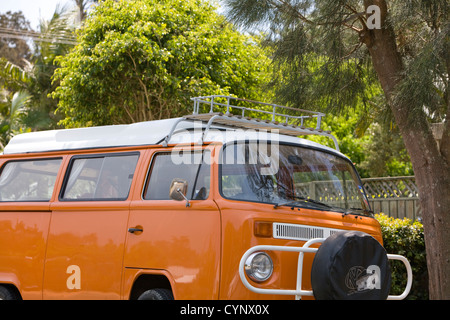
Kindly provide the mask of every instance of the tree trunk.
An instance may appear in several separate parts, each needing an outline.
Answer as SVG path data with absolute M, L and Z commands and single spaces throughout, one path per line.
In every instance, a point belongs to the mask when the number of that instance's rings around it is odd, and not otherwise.
M 388 102 L 401 133 L 407 150 L 410 156 L 415 174 L 419 192 L 420 203 L 422 211 L 429 277 L 430 299 L 450 299 L 450 171 L 448 149 L 450 130 L 449 119 L 447 118 L 440 151 L 434 138 L 426 116 L 423 111 L 413 110 L 403 102 L 394 104 L 392 98 L 396 87 L 403 77 L 404 67 L 399 53 L 397 49 L 394 31 L 389 25 L 384 23 L 387 13 L 387 7 L 384 0 L 365 0 L 366 7 L 372 4 L 378 5 L 381 10 L 381 29 L 365 30 L 361 33 L 361 41 L 367 45 L 376 71 Z

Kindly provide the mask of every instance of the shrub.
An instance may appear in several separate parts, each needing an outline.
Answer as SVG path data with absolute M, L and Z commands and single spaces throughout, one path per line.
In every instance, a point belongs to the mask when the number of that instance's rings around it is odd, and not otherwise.
M 403 255 L 408 259 L 411 265 L 413 273 L 413 282 L 412 287 L 407 299 L 412 300 L 424 300 L 428 299 L 428 275 L 427 271 L 425 247 L 423 226 L 420 222 L 407 219 L 395 219 L 382 214 L 378 214 L 374 217 L 380 222 L 383 237 L 384 247 L 388 253 Z M 391 261 L 392 280 L 391 295 L 397 295 L 401 294 L 406 286 L 407 279 L 406 276 L 406 269 L 402 262 L 398 261 Z

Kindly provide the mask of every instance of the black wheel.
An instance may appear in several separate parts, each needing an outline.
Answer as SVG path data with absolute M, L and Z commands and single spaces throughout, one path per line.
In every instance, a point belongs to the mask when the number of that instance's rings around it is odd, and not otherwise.
M 144 292 L 139 296 L 138 300 L 174 300 L 173 295 L 171 291 L 167 289 L 152 289 Z
M 0 285 L 0 300 L 19 300 L 20 298 L 16 291 L 12 289 L 8 288 L 10 287 Z
M 385 300 L 388 296 L 391 284 L 391 274 L 387 255 L 385 250 L 377 240 L 368 234 L 357 231 L 350 231 L 336 233 L 325 240 L 316 253 L 311 270 L 311 282 L 315 299 L 324 300 Z

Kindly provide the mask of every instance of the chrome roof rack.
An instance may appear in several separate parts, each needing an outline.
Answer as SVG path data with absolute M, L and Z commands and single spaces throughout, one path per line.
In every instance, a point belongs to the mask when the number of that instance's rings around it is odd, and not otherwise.
M 316 128 L 314 129 L 320 130 L 321 126 L 321 118 L 326 115 L 323 113 L 299 109 L 284 106 L 245 99 L 230 96 L 218 95 L 214 95 L 210 96 L 203 96 L 192 98 L 190 99 L 194 101 L 194 108 L 193 115 L 197 115 L 200 114 L 200 108 L 203 104 L 209 107 L 209 113 L 222 112 L 226 107 L 225 114 L 228 115 L 232 115 L 233 108 L 241 111 L 240 117 L 246 117 L 246 112 L 254 114 L 258 117 L 270 115 L 272 119 L 271 121 L 278 125 L 281 122 L 276 119 L 283 118 L 283 123 L 287 125 L 290 120 L 296 120 L 296 122 L 300 122 L 300 126 L 303 126 L 305 120 L 315 118 L 316 120 Z M 259 108 L 240 106 L 231 103 L 240 101 L 244 104 L 252 106 L 256 104 Z M 298 113 L 302 113 L 304 115 L 292 115 L 285 112 L 289 111 Z M 217 101 L 218 97 L 222 101 L 226 99 L 226 103 Z M 260 109 L 262 107 L 269 110 Z
M 333 140 L 336 150 L 339 151 L 337 139 L 328 131 L 321 130 L 321 121 L 325 114 L 318 112 L 292 108 L 284 106 L 245 99 L 230 96 L 216 95 L 190 98 L 194 101 L 194 107 L 193 114 L 185 116 L 175 123 L 172 127 L 170 132 L 163 141 L 163 145 L 166 147 L 174 132 L 176 127 L 180 122 L 190 120 L 197 120 L 207 123 L 200 142 L 202 144 L 212 124 L 214 123 L 231 127 L 258 130 L 277 130 L 279 134 L 292 136 L 311 135 L 317 135 L 329 137 Z M 306 120 L 315 121 L 315 128 L 305 126 Z M 265 120 L 255 117 L 267 117 L 271 117 L 271 120 Z M 206 107 L 207 113 L 201 113 Z M 297 116 L 292 114 L 297 112 Z M 239 115 L 234 114 L 238 111 Z

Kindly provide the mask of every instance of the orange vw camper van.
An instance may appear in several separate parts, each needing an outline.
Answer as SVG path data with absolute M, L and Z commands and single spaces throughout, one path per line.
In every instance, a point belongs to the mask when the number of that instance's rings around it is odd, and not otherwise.
M 13 138 L 0 157 L 0 299 L 288 299 L 313 297 L 319 299 L 403 299 L 408 293 L 411 281 L 409 264 L 403 257 L 385 254 L 380 227 L 372 215 L 359 177 L 350 160 L 336 150 L 298 137 L 313 134 L 335 138 L 319 126 L 323 114 L 305 111 L 302 115 L 292 115 L 289 108 L 228 97 L 210 96 L 194 98 L 194 114 L 180 118 L 123 125 L 26 133 Z M 388 259 L 400 259 L 407 265 L 409 276 L 408 285 L 402 296 L 389 296 L 390 278 Z M 305 128 L 312 121 L 316 122 L 313 128 Z M 272 117 L 261 121 L 258 116 Z

